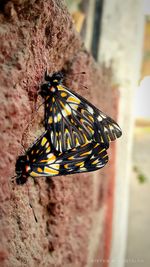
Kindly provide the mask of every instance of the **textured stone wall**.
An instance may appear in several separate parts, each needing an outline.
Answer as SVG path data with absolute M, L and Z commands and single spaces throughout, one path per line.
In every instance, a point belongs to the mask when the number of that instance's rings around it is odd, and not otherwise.
M 109 248 L 111 237 L 111 226 L 115 151 L 113 145 L 109 150 L 110 161 L 105 168 L 96 172 L 48 179 L 38 178 L 34 181 L 30 177 L 28 183 L 22 186 L 12 184 L 11 178 L 15 173 L 15 164 L 17 156 L 25 153 L 24 151 L 43 130 L 43 106 L 37 109 L 43 101 L 37 94 L 39 86 L 42 82 L 46 67 L 50 74 L 64 67 L 67 72 L 67 85 L 84 96 L 94 104 L 116 119 L 118 97 L 116 88 L 111 88 L 108 74 L 96 65 L 91 56 L 86 52 L 78 34 L 76 33 L 69 14 L 63 2 L 58 0 L 34 1 L 14 1 L 2 1 L 0 8 L 0 78 L 1 82 L 0 99 L 0 124 L 1 128 L 0 141 L 0 267 L 52 266 L 61 267 L 107 266 L 99 260 L 109 256 Z M 85 75 L 71 75 L 85 70 Z M 33 209 L 38 220 L 36 224 L 33 214 Z

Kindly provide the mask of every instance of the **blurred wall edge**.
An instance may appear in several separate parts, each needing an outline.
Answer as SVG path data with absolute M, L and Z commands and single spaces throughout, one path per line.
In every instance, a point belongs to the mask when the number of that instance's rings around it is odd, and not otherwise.
M 111 254 L 109 262 L 109 266 L 122 267 L 124 266 L 127 259 L 125 259 L 127 228 L 128 208 L 129 190 L 129 181 L 131 170 L 131 158 L 132 140 L 133 118 L 133 100 L 134 92 L 137 86 L 140 75 L 144 26 L 143 1 L 139 0 L 128 0 L 124 1 L 120 0 L 105 0 L 103 9 L 102 26 L 101 40 L 99 48 L 99 62 L 103 63 L 107 66 L 111 66 L 113 70 L 114 82 L 119 85 L 120 95 L 119 123 L 123 131 L 123 136 L 117 144 L 116 179 L 115 183 L 113 225 L 113 231 L 111 250 Z

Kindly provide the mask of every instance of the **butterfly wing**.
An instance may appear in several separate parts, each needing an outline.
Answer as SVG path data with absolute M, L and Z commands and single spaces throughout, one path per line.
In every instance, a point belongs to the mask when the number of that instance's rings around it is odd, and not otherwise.
M 105 166 L 108 161 L 108 157 L 106 149 L 99 144 L 94 141 L 83 145 L 73 149 L 71 149 L 66 152 L 59 152 L 55 150 L 49 141 L 49 137 L 48 132 L 45 132 L 32 146 L 27 153 L 28 161 L 30 164 L 30 169 L 29 173 L 31 177 L 46 176 L 51 176 L 66 175 L 81 172 L 87 172 L 94 171 L 101 168 Z
M 55 151 L 53 147 L 49 141 L 49 136 L 47 131 L 41 135 L 30 148 L 27 152 L 28 160 L 30 163 L 30 176 L 34 177 L 43 176 L 52 176 L 59 175 L 59 168 L 60 168 L 59 164 L 55 164 L 57 158 L 61 152 Z
M 92 143 L 89 143 L 73 149 L 67 152 L 62 154 L 63 161 L 62 159 L 63 164 L 61 165 L 60 174 L 65 175 L 69 174 L 78 173 L 89 172 L 97 170 L 105 166 L 108 161 L 108 157 L 106 149 L 99 144 L 95 142 L 90 142 Z
M 92 104 L 84 98 L 75 92 L 73 91 L 68 90 L 66 87 L 64 87 L 67 92 L 69 93 L 69 92 L 80 101 L 79 106 L 79 112 L 85 116 L 85 118 L 90 117 L 91 121 L 91 123 L 93 122 L 92 126 L 94 127 L 94 137 L 93 139 L 103 145 L 107 148 L 109 147 L 109 143 L 110 141 L 114 141 L 115 139 L 120 137 L 122 134 L 121 128 L 119 126 L 114 120 L 98 109 Z M 93 134 L 93 132 L 90 133 Z
M 84 109 L 81 101 L 68 90 L 62 86 L 58 84 L 58 91 L 52 96 L 47 97 L 46 101 L 45 116 L 45 127 L 49 130 L 50 134 L 50 139 L 57 151 L 66 151 L 70 149 L 84 144 L 90 141 L 94 133 L 94 120 L 89 111 Z
M 102 112 L 98 110 L 96 112 L 96 117 L 95 122 L 96 120 L 95 127 L 95 132 L 94 136 L 96 141 L 100 143 L 103 143 L 107 149 L 109 146 L 109 142 L 113 141 L 118 138 L 122 135 L 122 132 L 118 124 L 111 118 L 106 115 Z
M 71 91 L 61 84 L 57 86 L 57 92 L 52 95 L 47 97 L 46 101 L 45 112 L 45 126 L 50 132 L 50 137 L 51 141 L 55 148 L 59 151 L 66 151 L 70 149 L 87 143 L 92 139 L 101 144 L 107 148 L 109 147 L 109 142 L 112 141 L 121 136 L 122 133 L 120 128 L 116 122 L 112 119 L 99 110 L 85 99 L 76 93 Z

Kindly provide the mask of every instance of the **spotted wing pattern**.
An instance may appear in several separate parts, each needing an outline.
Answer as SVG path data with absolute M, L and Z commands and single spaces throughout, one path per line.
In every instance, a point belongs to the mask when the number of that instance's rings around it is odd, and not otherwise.
M 44 176 L 51 176 L 64 175 L 76 173 L 81 172 L 88 172 L 96 170 L 102 168 L 108 161 L 108 156 L 105 147 L 103 147 L 99 144 L 93 141 L 87 144 L 81 145 L 80 147 L 69 150 L 66 152 L 59 152 L 55 150 L 49 141 L 49 136 L 47 131 L 34 144 L 27 152 L 28 163 L 26 169 L 29 175 L 33 177 Z
M 66 151 L 70 149 L 88 143 L 92 139 L 101 144 L 107 148 L 109 147 L 109 142 L 112 141 L 121 136 L 122 133 L 120 128 L 116 122 L 99 110 L 85 99 L 74 92 L 65 87 L 61 84 L 58 84 L 55 88 L 50 86 L 50 95 L 46 96 L 45 109 L 45 125 L 46 129 L 50 131 L 50 139 L 57 151 Z

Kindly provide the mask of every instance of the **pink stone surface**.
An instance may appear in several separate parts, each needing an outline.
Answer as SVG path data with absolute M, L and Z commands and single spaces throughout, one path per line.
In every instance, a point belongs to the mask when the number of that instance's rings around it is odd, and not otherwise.
M 16 1 L 8 2 L 1 7 L 0 20 L 0 76 L 1 80 L 0 105 L 0 190 L 0 267 L 11 267 L 39 266 L 48 267 L 76 267 L 93 266 L 88 261 L 90 237 L 96 213 L 105 205 L 107 209 L 104 215 L 103 233 L 101 237 L 97 237 L 100 245 L 97 249 L 97 253 L 93 255 L 93 262 L 96 257 L 109 257 L 109 252 L 111 237 L 111 227 L 112 215 L 109 217 L 107 211 L 112 214 L 113 184 L 115 173 L 114 168 L 115 154 L 114 145 L 109 151 L 110 161 L 105 168 L 96 172 L 48 179 L 40 178 L 33 181 L 31 177 L 26 185 L 20 186 L 11 183 L 11 178 L 15 173 L 15 164 L 17 156 L 24 153 L 22 145 L 27 149 L 34 139 L 42 132 L 43 106 L 36 112 L 36 108 L 43 102 L 37 94 L 39 86 L 42 82 L 46 67 L 50 73 L 66 68 L 67 74 L 66 84 L 74 90 L 88 99 L 93 104 L 114 118 L 117 117 L 118 96 L 117 90 L 111 87 L 110 83 L 109 74 L 97 65 L 89 54 L 85 50 L 79 36 L 76 32 L 72 23 L 71 18 L 63 2 L 58 0 L 34 1 Z M 33 215 L 33 211 L 29 204 L 33 206 L 38 222 L 36 223 Z M 73 75 L 84 70 L 86 75 Z M 95 193 L 93 180 L 96 184 L 96 193 Z M 109 236 L 106 235 L 109 230 Z

